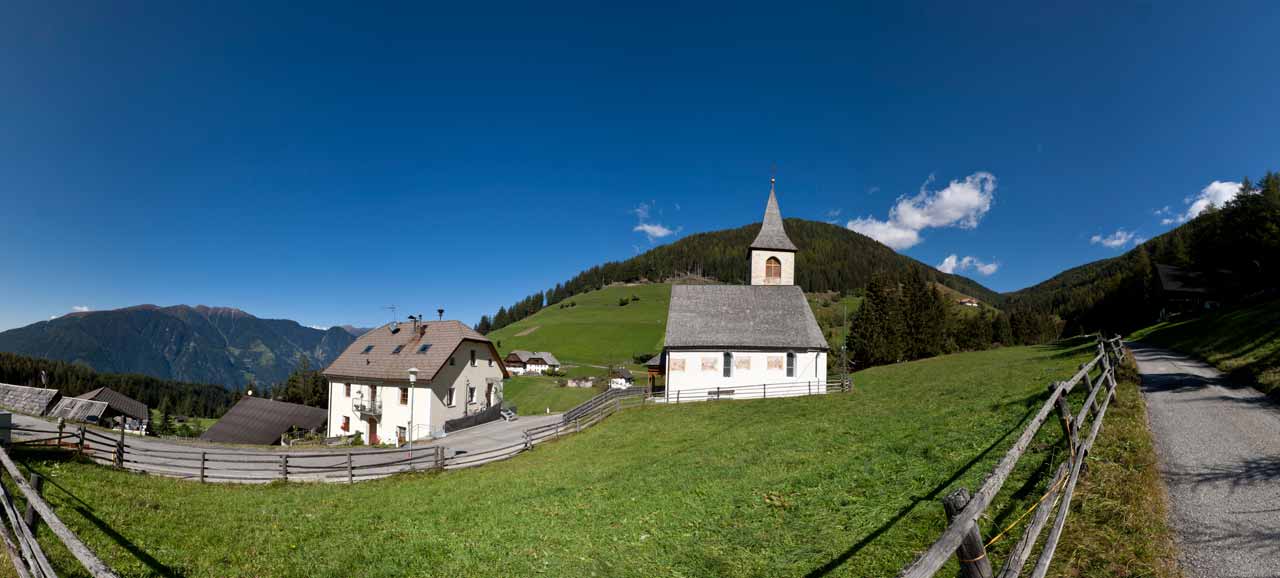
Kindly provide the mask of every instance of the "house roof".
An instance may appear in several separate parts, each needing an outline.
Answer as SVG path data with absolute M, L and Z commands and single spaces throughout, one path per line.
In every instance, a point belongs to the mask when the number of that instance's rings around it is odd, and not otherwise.
M 794 252 L 798 250 L 786 234 L 783 224 L 775 194 L 772 185 L 760 231 L 750 246 L 751 249 L 777 250 Z
M 150 415 L 146 405 L 125 395 L 106 387 L 102 387 L 76 397 L 82 399 L 99 401 L 107 403 L 110 408 L 117 412 L 139 420 L 150 420 Z
M 200 439 L 214 442 L 270 445 L 280 441 L 281 435 L 296 427 L 305 430 L 317 430 L 324 426 L 327 420 L 327 411 L 319 408 L 249 396 L 244 397 L 202 435 Z
M 611 378 L 621 378 L 627 380 L 633 380 L 633 375 L 629 368 L 621 367 L 616 369 L 611 376 Z
M 509 375 L 491 341 L 464 324 L 454 320 L 421 323 L 417 332 L 412 323 L 391 323 L 367 332 L 355 340 L 324 372 L 325 376 L 359 378 L 395 382 L 408 382 L 408 369 L 417 367 L 419 380 L 432 380 L 460 345 L 466 340 L 487 345 L 504 375 Z
M 1188 293 L 1208 293 L 1209 289 L 1202 274 L 1171 265 L 1157 264 L 1156 267 L 1161 287 L 1164 291 L 1170 291 Z
M 540 359 L 549 365 L 561 365 L 556 357 L 549 352 L 543 352 L 520 350 L 513 350 L 508 357 L 515 355 L 521 363 L 527 363 L 532 359 Z
M 677 285 L 672 287 L 664 347 L 763 348 L 827 350 L 828 346 L 801 288 L 797 286 L 745 285 Z
M 659 353 L 647 361 L 646 361 L 645 365 L 651 367 L 657 366 L 661 366 L 662 364 L 661 358 L 663 354 Z
M 89 422 L 98 423 L 108 408 L 109 403 L 75 397 L 63 397 L 49 413 L 49 417 L 57 417 L 72 421 Z
M 60 392 L 55 389 L 39 388 L 6 384 L 0 384 L 0 407 L 21 413 L 40 416 L 45 414 L 56 399 L 60 396 Z

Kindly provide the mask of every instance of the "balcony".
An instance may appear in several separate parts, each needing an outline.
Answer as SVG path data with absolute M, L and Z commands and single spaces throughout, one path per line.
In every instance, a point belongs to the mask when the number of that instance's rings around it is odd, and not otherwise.
M 380 399 L 367 400 L 362 397 L 357 397 L 352 400 L 352 410 L 362 418 L 380 418 L 382 407 L 382 403 Z

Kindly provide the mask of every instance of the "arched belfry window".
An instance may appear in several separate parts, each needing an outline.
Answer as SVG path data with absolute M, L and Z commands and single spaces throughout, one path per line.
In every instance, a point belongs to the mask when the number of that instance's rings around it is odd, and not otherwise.
M 782 269 L 780 260 L 776 257 L 770 257 L 766 260 L 765 267 L 765 276 L 767 280 L 776 280 L 780 281 L 782 276 Z

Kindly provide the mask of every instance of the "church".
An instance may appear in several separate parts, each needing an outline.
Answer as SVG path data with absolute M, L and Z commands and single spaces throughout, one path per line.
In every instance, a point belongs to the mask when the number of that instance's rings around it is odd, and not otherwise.
M 671 403 L 710 399 L 778 397 L 826 393 L 828 345 L 801 288 L 794 284 L 795 257 L 798 249 L 786 234 L 772 182 L 761 229 L 749 248 L 750 285 L 680 285 L 672 286 L 663 354 L 660 361 L 666 378 L 666 400 Z

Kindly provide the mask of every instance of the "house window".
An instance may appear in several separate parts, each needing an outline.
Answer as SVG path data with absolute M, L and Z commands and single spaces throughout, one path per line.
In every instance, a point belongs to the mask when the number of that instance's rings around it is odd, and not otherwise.
M 351 383 L 346 383 L 348 384 L 344 384 L 344 393 L 345 397 L 350 398 L 351 396 Z
M 468 386 L 467 403 L 475 403 L 476 388 L 475 386 Z
M 488 361 L 488 365 L 489 367 L 493 367 L 494 365 L 494 361 L 493 359 L 489 359 Z
M 374 345 L 368 345 L 370 346 L 366 346 L 362 352 L 362 354 L 368 354 L 374 349 Z
M 796 357 L 795 353 L 789 352 L 786 357 L 786 373 L 787 377 L 795 377 L 795 367 Z
M 453 407 L 455 404 L 455 388 L 451 386 L 447 391 L 445 402 L 446 407 Z
M 424 344 L 419 347 L 417 351 L 418 354 L 424 354 L 431 348 L 431 344 L 427 343 L 429 344 Z
M 343 416 L 342 421 L 341 430 L 345 432 L 350 430 L 350 416 Z
M 393 355 L 397 355 L 401 353 L 405 346 L 402 343 L 401 345 L 397 345 L 394 349 L 392 353 Z
M 405 387 L 400 387 L 400 405 L 408 405 L 409 401 L 409 389 Z
M 454 357 L 450 357 L 449 362 L 450 366 L 454 366 L 456 364 L 456 360 Z
M 727 378 L 732 377 L 732 370 L 733 354 L 729 352 L 725 352 L 723 355 L 723 377 Z
M 765 275 L 767 280 L 781 280 L 781 263 L 779 259 L 775 257 L 770 257 L 766 260 L 765 269 Z
M 470 354 L 470 364 L 473 368 L 477 366 L 477 362 L 476 351 L 471 349 Z

